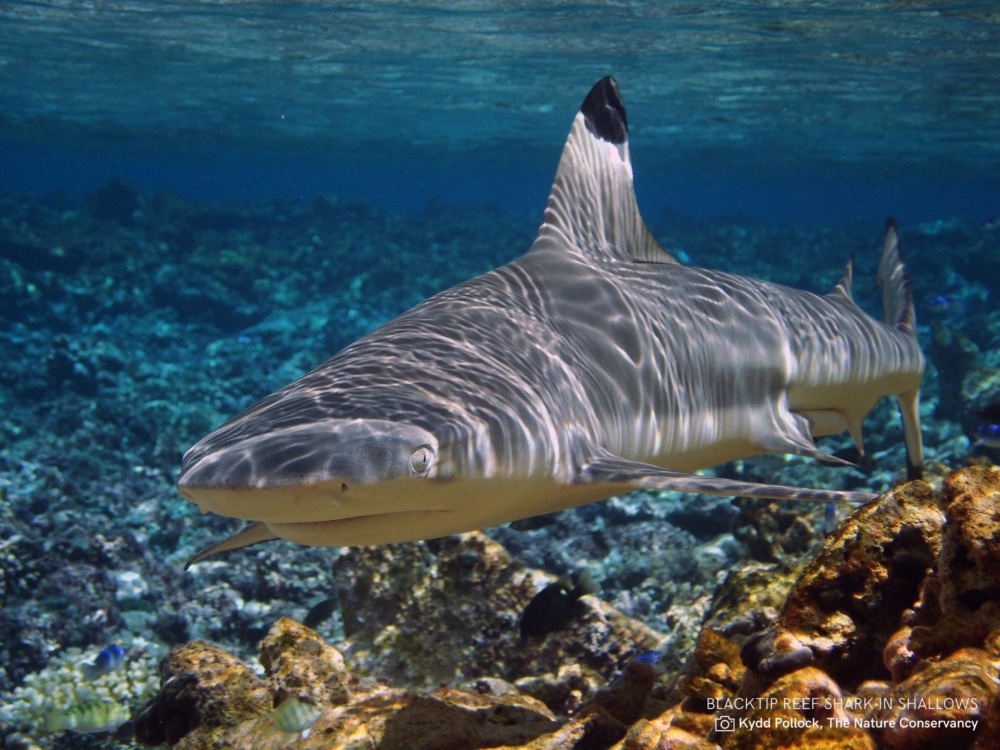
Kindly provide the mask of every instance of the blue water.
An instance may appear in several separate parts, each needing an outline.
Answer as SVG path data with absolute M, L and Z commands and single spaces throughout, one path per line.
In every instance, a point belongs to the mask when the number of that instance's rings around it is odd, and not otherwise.
M 336 580 L 335 551 L 274 541 L 181 572 L 192 553 L 238 528 L 237 520 L 200 514 L 174 488 L 183 451 L 237 412 L 298 377 L 359 336 L 435 292 L 513 258 L 530 246 L 572 118 L 594 81 L 614 74 L 627 108 L 639 207 L 663 244 L 686 261 L 823 292 L 831 289 L 854 252 L 857 302 L 878 316 L 872 285 L 886 215 L 898 217 L 927 361 L 921 418 L 929 478 L 966 463 L 1000 461 L 995 447 L 976 444 L 976 430 L 995 423 L 1000 397 L 1000 18 L 994 2 L 709 0 L 540 2 L 483 0 L 342 3 L 319 0 L 48 0 L 0 3 L 0 536 L 0 747 L 24 746 L 14 733 L 41 734 L 39 716 L 3 717 L 15 691 L 79 646 L 91 660 L 114 642 L 152 674 L 158 650 L 196 638 L 248 659 L 278 616 L 304 617 L 317 601 L 366 584 L 349 569 Z M 786 562 L 823 537 L 821 509 L 755 510 L 728 500 L 660 503 L 648 497 L 593 506 L 489 532 L 523 563 L 555 573 L 596 570 L 602 598 L 672 637 L 670 658 L 684 661 L 716 582 L 751 554 L 770 561 L 778 527 L 794 547 Z M 719 469 L 743 478 L 807 487 L 883 489 L 902 478 L 904 452 L 897 414 L 884 404 L 865 423 L 866 460 L 857 470 L 771 455 Z M 497 623 L 517 621 L 508 612 L 466 638 L 481 654 L 523 653 L 524 645 L 496 646 Z M 49 745 L 56 750 L 118 746 L 109 739 L 62 736 Z M 323 637 L 346 637 L 351 605 L 344 599 Z M 831 435 L 822 449 L 850 457 L 850 437 Z M 359 641 L 350 658 L 381 651 L 401 664 L 407 659 Z M 724 532 L 772 536 L 760 549 Z M 392 602 L 404 601 L 415 578 L 407 571 Z M 458 620 L 427 615 L 421 633 Z M 357 674 L 397 684 L 374 665 Z M 540 659 L 531 668 L 564 674 Z
M 144 190 L 170 189 L 193 198 L 219 200 L 335 193 L 410 211 L 433 201 L 494 204 L 519 215 L 539 215 L 569 122 L 591 83 L 607 73 L 617 77 L 628 109 L 639 203 L 649 219 L 668 208 L 703 216 L 738 213 L 766 219 L 832 222 L 897 215 L 905 224 L 954 216 L 977 222 L 994 219 L 1000 207 L 1000 18 L 992 2 L 940 3 L 575 2 L 133 2 L 11 2 L 0 7 L 0 190 L 16 194 L 85 191 L 118 175 Z

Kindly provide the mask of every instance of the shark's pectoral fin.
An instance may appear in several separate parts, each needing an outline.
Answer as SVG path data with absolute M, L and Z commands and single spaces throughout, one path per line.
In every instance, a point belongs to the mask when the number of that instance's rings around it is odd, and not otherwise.
M 583 466 L 577 481 L 583 483 L 621 484 L 634 488 L 655 489 L 669 491 L 764 498 L 768 499 L 825 502 L 867 502 L 876 496 L 870 493 L 802 488 L 763 484 L 677 472 L 609 454 L 604 454 L 594 458 Z
M 202 561 L 207 558 L 223 552 L 264 542 L 279 539 L 263 522 L 253 522 L 227 537 L 199 551 L 186 562 L 184 566 L 185 571 L 192 565 Z
M 822 410 L 800 412 L 785 412 L 779 427 L 756 439 L 761 452 L 789 453 L 807 456 L 824 462 L 849 466 L 854 465 L 850 462 L 820 450 L 813 440 L 813 434 L 831 434 L 842 431 L 847 425 L 843 417 L 834 412 Z M 833 429 L 834 423 L 839 429 Z

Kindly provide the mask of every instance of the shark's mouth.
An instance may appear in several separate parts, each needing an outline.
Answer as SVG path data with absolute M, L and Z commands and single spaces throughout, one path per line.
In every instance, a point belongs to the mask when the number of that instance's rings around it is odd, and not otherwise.
M 459 521 L 453 530 L 440 531 L 449 527 L 447 516 L 453 516 L 457 522 L 461 515 L 452 511 L 427 509 L 429 510 L 412 510 L 363 515 L 323 521 L 288 523 L 266 523 L 268 529 L 276 536 L 295 543 L 316 546 L 345 546 L 405 542 L 458 533 L 466 530 Z
M 420 501 L 429 480 L 394 480 L 370 485 L 352 484 L 336 479 L 318 483 L 260 488 L 227 488 L 182 486 L 177 489 L 184 498 L 197 504 L 202 511 L 230 517 L 273 524 L 324 523 L 408 512 L 426 505 L 430 511 L 436 503 Z

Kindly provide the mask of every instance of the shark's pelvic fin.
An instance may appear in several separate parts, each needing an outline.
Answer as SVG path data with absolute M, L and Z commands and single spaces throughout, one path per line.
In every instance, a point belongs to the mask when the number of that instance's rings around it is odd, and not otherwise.
M 729 496 L 734 495 L 769 499 L 822 502 L 866 502 L 877 497 L 871 493 L 802 488 L 763 484 L 676 472 L 609 454 L 605 454 L 593 459 L 582 467 L 579 482 L 622 484 L 638 488 Z
M 626 113 L 614 80 L 607 76 L 594 86 L 581 106 L 564 147 L 536 243 L 546 246 L 552 240 L 583 254 L 590 260 L 614 258 L 621 261 L 677 264 L 677 260 L 661 247 L 646 227 L 639 213 L 632 186 L 633 176 L 629 154 Z
M 185 564 L 184 569 L 188 569 L 192 565 L 220 553 L 280 538 L 272 532 L 264 523 L 255 522 L 245 526 L 224 539 L 201 550 L 191 557 Z
M 919 418 L 919 390 L 913 390 L 896 397 L 901 416 L 907 460 L 907 476 L 908 480 L 922 479 L 923 475 L 922 450 L 922 441 Z
M 794 412 L 785 412 L 783 419 L 784 423 L 779 425 L 773 431 L 757 439 L 759 448 L 763 452 L 790 453 L 806 456 L 829 463 L 852 466 L 854 464 L 820 450 L 813 440 L 809 416 Z M 814 412 L 809 414 L 816 416 Z

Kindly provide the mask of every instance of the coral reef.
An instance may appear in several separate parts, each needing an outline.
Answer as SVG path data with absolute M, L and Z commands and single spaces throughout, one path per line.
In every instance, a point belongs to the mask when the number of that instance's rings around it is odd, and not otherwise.
M 709 735 L 729 750 L 746 747 L 868 747 L 872 748 L 995 747 L 996 712 L 1000 699 L 997 660 L 999 590 L 995 585 L 994 541 L 1000 533 L 1000 522 L 992 511 L 1000 494 L 1000 469 L 973 467 L 948 475 L 939 494 L 918 481 L 892 491 L 852 513 L 794 585 L 772 625 L 742 642 L 740 654 L 747 670 L 738 685 L 716 678 L 700 663 L 696 675 L 677 685 L 688 707 L 711 710 L 736 722 L 735 732 Z M 731 674 L 731 658 L 715 671 Z M 781 711 L 792 710 L 781 722 Z
M 450 684 L 476 695 L 532 695 L 562 721 L 564 737 L 611 737 L 608 712 L 582 708 L 655 637 L 662 673 L 644 714 L 621 741 L 678 743 L 682 731 L 705 742 L 712 715 L 679 709 L 669 722 L 651 701 L 675 707 L 689 688 L 706 697 L 738 692 L 744 667 L 721 660 L 702 666 L 691 656 L 711 631 L 731 646 L 772 625 L 807 558 L 822 543 L 823 509 L 645 492 L 485 531 L 505 548 L 512 561 L 477 544 L 506 574 L 477 558 L 466 573 L 462 549 L 447 541 L 383 552 L 351 550 L 331 568 L 335 552 L 273 542 L 181 570 L 196 549 L 234 530 L 236 522 L 204 518 L 177 497 L 172 482 L 181 450 L 254 399 L 291 380 L 344 344 L 429 294 L 505 261 L 531 243 L 538 217 L 516 221 L 494 210 L 434 205 L 410 216 L 335 197 L 228 205 L 195 203 L 167 193 L 148 195 L 118 181 L 87 196 L 0 197 L 0 406 L 0 701 L 13 706 L 15 691 L 70 649 L 96 650 L 110 643 L 179 645 L 201 639 L 249 663 L 274 622 L 285 616 L 301 620 L 316 602 L 329 602 L 332 615 L 316 626 L 323 639 L 341 647 L 353 671 L 408 690 Z M 918 676 L 918 667 L 962 648 L 994 652 L 981 634 L 993 612 L 988 543 L 969 546 L 967 556 L 945 552 L 949 519 L 935 542 L 929 526 L 887 538 L 889 563 L 862 570 L 853 595 L 822 570 L 798 595 L 833 600 L 836 616 L 801 599 L 799 620 L 788 610 L 781 621 L 792 637 L 763 637 L 757 658 L 773 678 L 799 660 L 824 671 L 845 691 L 884 690 Z M 993 229 L 945 221 L 903 230 L 922 332 L 930 360 L 921 409 L 930 479 L 938 483 L 946 467 L 1000 460 L 995 448 L 969 445 L 981 410 L 996 402 L 1000 315 L 990 304 L 997 280 L 981 269 L 1000 256 L 1000 235 Z M 778 227 L 667 217 L 653 229 L 667 245 L 699 263 L 824 291 L 840 276 L 837 262 L 858 248 L 858 280 L 873 273 L 872 227 Z M 865 420 L 865 443 L 873 462 L 844 469 L 797 457 L 769 456 L 714 468 L 719 475 L 813 486 L 884 489 L 896 482 L 903 459 L 897 416 L 887 403 Z M 522 642 L 516 636 L 519 608 L 553 578 L 586 570 L 600 589 L 599 598 L 584 597 L 566 629 Z M 62 734 L 50 740 L 58 748 L 95 748 L 103 738 Z M 853 459 L 849 438 L 830 436 L 822 449 Z M 0 744 L 13 744 L 27 726 L 0 721 Z M 957 527 L 987 513 L 988 504 L 966 516 L 940 506 Z M 976 636 L 957 638 L 951 618 L 977 624 Z M 287 672 L 286 696 L 315 677 Z M 865 612 L 862 596 L 896 595 Z M 447 589 L 433 575 L 443 569 L 457 580 Z M 365 584 L 365 564 L 387 576 Z M 850 628 L 857 629 L 864 657 L 854 654 Z M 925 578 L 917 568 L 928 558 L 936 574 Z M 621 615 L 652 628 L 641 636 Z
M 768 627 L 749 637 L 702 628 L 688 666 L 672 686 L 660 681 L 650 663 L 628 660 L 618 672 L 599 671 L 585 650 L 601 644 L 605 664 L 623 652 L 612 622 L 623 617 L 597 605 L 562 632 L 543 637 L 550 648 L 482 631 L 486 621 L 516 632 L 508 613 L 531 594 L 531 572 L 509 561 L 503 550 L 478 533 L 429 543 L 344 551 L 338 561 L 338 578 L 349 634 L 378 633 L 379 642 L 348 641 L 346 659 L 309 629 L 283 618 L 260 646 L 264 678 L 218 649 L 197 642 L 176 649 L 160 664 L 161 693 L 139 712 L 136 736 L 148 745 L 166 742 L 177 749 L 280 747 L 273 709 L 289 696 L 315 701 L 318 716 L 296 746 L 338 748 L 530 748 L 534 750 L 805 749 L 910 750 L 949 747 L 966 750 L 995 750 L 1000 736 L 1000 594 L 996 546 L 1000 525 L 994 509 L 1000 496 L 1000 468 L 970 467 L 949 475 L 938 493 L 920 481 L 895 489 L 855 511 L 799 575 Z M 578 681 L 603 685 L 582 695 L 576 704 L 545 700 L 542 685 L 570 684 L 569 672 L 552 668 L 574 665 Z M 383 668 L 397 678 L 424 684 L 429 692 L 378 685 Z M 441 632 L 426 632 L 418 646 L 417 622 L 442 621 Z M 412 613 L 390 594 L 404 581 Z M 470 592 L 486 588 L 497 598 L 491 609 Z M 429 687 L 440 678 L 470 687 Z M 414 663 L 410 670 L 374 652 Z M 535 674 L 531 680 L 509 681 L 519 672 Z M 431 554 L 434 565 L 413 564 Z
M 156 644 L 135 642 L 129 645 L 127 656 L 119 667 L 98 675 L 88 674 L 87 667 L 97 652 L 89 654 L 77 648 L 69 648 L 55 656 L 41 671 L 28 675 L 7 701 L 0 703 L 0 723 L 8 725 L 17 732 L 12 742 L 24 744 L 33 742 L 49 733 L 51 721 L 54 717 L 90 702 L 101 701 L 131 709 L 148 700 L 157 692 L 158 686 L 156 665 L 160 650 Z
M 564 629 L 539 637 L 521 638 L 518 621 L 532 597 L 553 579 L 513 561 L 500 545 L 478 532 L 418 543 L 342 549 L 334 563 L 334 572 L 348 640 L 348 657 L 364 672 L 401 685 L 424 686 L 467 681 L 486 675 L 511 681 L 559 672 L 559 668 L 572 663 L 581 671 L 572 681 L 556 680 L 585 693 L 602 682 L 635 655 L 656 648 L 663 636 L 639 622 L 626 617 L 596 597 L 583 597 Z
M 318 639 L 315 632 L 285 617 L 277 622 L 261 646 L 261 661 L 265 668 L 264 678 L 218 648 L 197 641 L 172 650 L 160 665 L 161 693 L 137 713 L 136 736 L 141 743 L 153 746 L 165 743 L 182 750 L 223 747 L 268 749 L 287 747 L 292 738 L 274 723 L 274 710 L 288 695 L 309 695 L 320 710 L 307 736 L 295 739 L 299 748 L 395 748 L 483 747 L 525 742 L 554 727 L 554 718 L 542 704 L 529 698 L 485 696 L 446 688 L 429 694 L 362 683 L 347 674 L 341 654 Z

